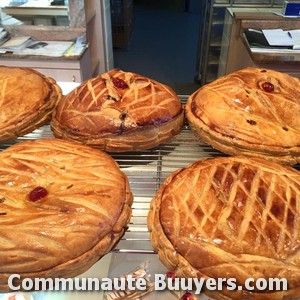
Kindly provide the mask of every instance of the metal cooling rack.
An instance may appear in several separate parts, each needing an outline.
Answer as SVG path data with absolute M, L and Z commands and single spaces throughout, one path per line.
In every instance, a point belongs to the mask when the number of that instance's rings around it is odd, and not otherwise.
M 134 198 L 132 209 L 132 217 L 128 229 L 123 237 L 114 250 L 114 252 L 145 253 L 155 253 L 150 243 L 149 235 L 147 227 L 147 216 L 149 209 L 151 200 L 160 186 L 169 174 L 178 169 L 184 167 L 197 160 L 206 157 L 221 156 L 223 154 L 213 149 L 209 146 L 202 144 L 196 139 L 186 125 L 185 125 L 180 134 L 169 141 L 153 149 L 139 152 L 131 152 L 114 154 L 110 154 L 118 163 L 122 171 L 128 176 L 130 185 Z M 31 133 L 12 142 L 0 145 L 0 151 L 18 142 L 35 139 L 54 138 L 49 125 L 45 125 Z
M 151 200 L 155 195 L 159 187 L 163 183 L 167 176 L 177 169 L 182 168 L 202 158 L 209 157 L 224 156 L 224 154 L 200 142 L 193 134 L 185 124 L 180 134 L 179 134 L 169 141 L 153 149 L 137 152 L 131 152 L 112 154 L 111 155 L 118 163 L 122 171 L 128 176 L 130 185 L 134 198 L 132 209 L 132 217 L 128 229 L 113 251 L 116 253 L 155 253 L 151 245 L 147 225 L 147 216 L 149 209 Z M 49 125 L 45 125 L 31 133 L 14 141 L 15 142 L 0 145 L 0 151 L 13 144 L 24 140 L 33 139 L 54 138 Z M 186 102 L 187 96 L 180 96 L 183 104 Z
M 154 253 L 153 249 L 150 243 L 149 235 L 147 227 L 147 216 L 149 209 L 151 200 L 155 195 L 158 189 L 169 174 L 178 169 L 186 166 L 202 158 L 220 156 L 225 155 L 208 146 L 200 143 L 194 136 L 185 124 L 181 133 L 168 142 L 163 144 L 156 148 L 151 150 L 136 153 L 114 154 L 112 156 L 119 164 L 122 170 L 129 177 L 130 186 L 134 196 L 134 199 L 131 222 L 127 231 L 122 239 L 114 250 L 114 252 L 119 252 Z

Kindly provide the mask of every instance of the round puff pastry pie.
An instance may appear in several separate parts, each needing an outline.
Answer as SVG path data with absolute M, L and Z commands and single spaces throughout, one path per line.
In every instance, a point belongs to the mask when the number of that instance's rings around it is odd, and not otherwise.
M 224 286 L 222 291 L 211 291 L 210 297 L 216 299 L 293 299 L 300 294 L 300 174 L 295 169 L 259 158 L 236 157 L 232 156 L 200 160 L 183 169 L 176 171 L 168 177 L 152 201 L 148 217 L 148 225 L 153 246 L 158 252 L 160 259 L 168 269 L 179 277 L 194 278 L 237 278 L 237 285 L 242 286 L 247 278 L 286 278 L 288 282 L 288 291 L 235 290 L 231 291 Z
M 132 151 L 152 148 L 179 133 L 183 124 L 184 116 L 182 106 L 179 99 L 173 90 L 164 84 L 134 73 L 126 72 L 117 69 L 113 69 L 107 73 L 98 76 L 87 81 L 72 91 L 60 101 L 53 115 L 51 126 L 55 137 L 77 141 L 104 150 L 112 152 Z
M 222 77 L 202 87 L 189 97 L 186 107 L 186 114 L 190 127 L 199 138 L 222 152 L 232 155 L 247 155 L 265 158 L 287 164 L 300 163 L 300 80 L 289 75 L 266 69 L 249 67 Z
M 32 69 L 28 68 L 24 68 L 0 66 L 0 91 L 1 95 L 0 100 L 0 142 L 12 140 L 31 132 L 37 128 L 43 125 L 50 120 L 53 109 L 57 101 L 61 98 L 62 92 L 60 88 L 52 78 L 47 77 Z
M 133 200 L 126 175 L 121 172 L 116 162 L 104 152 L 77 143 L 55 139 L 45 139 L 24 142 L 20 142 L 0 152 L 0 291 L 8 291 L 8 277 L 12 274 L 21 274 L 22 278 L 52 278 L 71 277 L 81 274 L 93 265 L 100 258 L 111 250 L 123 234 L 131 216 L 131 205 Z

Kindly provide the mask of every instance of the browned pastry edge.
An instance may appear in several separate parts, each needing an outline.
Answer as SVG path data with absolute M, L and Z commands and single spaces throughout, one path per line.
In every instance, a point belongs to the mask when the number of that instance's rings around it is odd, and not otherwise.
M 300 162 L 300 149 L 299 144 L 292 146 L 276 145 L 272 146 L 263 144 L 263 138 L 260 144 L 250 139 L 248 140 L 239 139 L 239 136 L 229 136 L 224 129 L 220 132 L 209 127 L 198 115 L 194 113 L 194 100 L 203 89 L 212 86 L 212 89 L 218 86 L 218 84 L 225 85 L 227 77 L 229 79 L 228 88 L 234 88 L 233 81 L 234 76 L 241 76 L 247 78 L 248 73 L 254 76 L 255 72 L 263 72 L 266 74 L 270 73 L 270 77 L 274 74 L 278 74 L 277 77 L 282 76 L 287 76 L 289 75 L 278 72 L 272 70 L 268 70 L 264 68 L 255 68 L 249 67 L 244 69 L 237 71 L 219 78 L 213 82 L 204 86 L 193 93 L 189 98 L 185 107 L 187 120 L 188 120 L 189 126 L 194 133 L 196 137 L 220 151 L 230 155 L 241 155 L 265 158 L 266 159 L 281 163 L 292 165 Z M 247 86 L 247 81 L 245 78 L 245 87 L 252 88 L 252 86 Z M 253 86 L 253 91 L 257 88 Z M 238 79 L 236 79 L 236 83 L 238 83 Z M 277 85 L 280 86 L 280 81 Z
M 255 157 L 262 158 L 276 162 L 285 164 L 289 165 L 293 165 L 299 163 L 300 159 L 298 154 L 300 151 L 299 147 L 290 148 L 274 147 L 271 149 L 262 145 L 256 145 L 255 151 L 249 148 L 249 144 L 240 141 L 237 143 L 234 139 L 225 137 L 220 134 L 216 133 L 212 135 L 206 130 L 205 126 L 199 126 L 200 120 L 195 121 L 193 118 L 189 118 L 189 126 L 195 135 L 197 137 L 205 143 L 222 152 L 231 155 L 242 155 Z M 186 115 L 190 115 L 190 111 L 186 111 Z
M 110 152 L 138 151 L 155 147 L 180 132 L 184 119 L 184 111 L 177 94 L 168 86 L 150 78 L 131 72 L 125 72 L 119 69 L 113 69 L 105 73 L 86 81 L 63 98 L 54 110 L 51 122 L 51 128 L 55 137 L 74 141 Z M 120 88 L 119 84 L 125 86 Z
M 6 149 L 2 153 L 10 151 L 12 157 L 14 154 L 13 147 L 19 147 L 26 144 L 29 152 L 33 149 L 34 143 L 41 143 L 47 147 L 48 142 L 50 146 L 53 143 L 57 144 L 64 149 L 64 147 L 70 147 L 70 153 L 76 153 L 77 149 L 81 151 L 83 155 L 88 157 L 92 153 L 99 153 L 100 161 L 102 156 L 105 161 L 111 161 L 112 165 L 119 170 L 122 181 L 124 180 L 124 191 L 122 199 L 122 205 L 117 210 L 116 218 L 112 219 L 112 227 L 101 240 L 95 242 L 88 251 L 82 252 L 79 256 L 53 266 L 42 269 L 39 271 L 30 272 L 24 271 L 18 272 L 17 267 L 15 271 L 9 272 L 8 271 L 0 272 L 0 292 L 9 292 L 8 279 L 11 274 L 16 273 L 21 275 L 21 279 L 28 278 L 65 278 L 74 277 L 81 274 L 87 270 L 103 256 L 109 252 L 117 243 L 123 235 L 129 223 L 131 216 L 131 206 L 133 202 L 133 196 L 130 189 L 128 178 L 119 168 L 116 162 L 105 153 L 100 154 L 100 151 L 85 146 L 56 139 L 45 139 L 41 140 L 36 140 L 19 143 Z M 55 148 L 52 152 L 46 148 L 46 151 L 50 151 L 50 153 L 55 153 Z M 39 266 L 43 266 L 43 262 L 41 262 Z M 31 143 L 33 147 L 29 147 Z
M 32 273 L 21 273 L 20 276 L 21 276 L 20 280 L 13 281 L 15 286 L 21 284 L 21 280 L 27 278 L 71 278 L 79 275 L 85 272 L 91 267 L 102 257 L 112 250 L 123 235 L 130 220 L 131 216 L 131 207 L 133 200 L 133 196 L 130 190 L 129 184 L 127 176 L 123 176 L 126 181 L 126 200 L 124 201 L 124 205 L 120 213 L 120 218 L 116 222 L 113 228 L 113 231 L 108 234 L 97 244 L 87 252 L 76 258 L 65 263 L 56 266 L 50 269 Z M 0 292 L 10 292 L 8 285 L 8 279 L 11 273 L 0 273 Z
M 110 152 L 121 152 L 147 149 L 155 147 L 174 136 L 180 132 L 184 122 L 184 110 L 178 116 L 167 122 L 155 125 L 141 126 L 142 127 L 137 126 L 134 130 L 122 133 L 123 134 L 100 134 L 96 136 L 77 137 L 67 131 L 63 131 L 57 123 L 56 118 L 52 119 L 51 128 L 55 137 L 79 142 L 89 146 Z
M 169 271 L 175 272 L 177 277 L 186 278 L 201 278 L 208 279 L 209 277 L 205 274 L 201 273 L 198 269 L 194 268 L 185 258 L 177 252 L 173 245 L 164 232 L 160 219 L 160 212 L 161 200 L 166 189 L 176 175 L 185 169 L 179 169 L 168 176 L 167 178 L 151 202 L 147 220 L 148 228 L 150 235 L 150 240 L 153 247 L 157 252 L 160 260 Z M 272 292 L 268 291 L 264 292 L 247 291 L 247 290 L 240 291 L 238 290 L 232 291 L 224 289 L 222 292 L 205 290 L 202 292 L 213 299 L 220 300 L 240 299 L 247 300 L 271 300 L 294 299 L 298 299 L 300 292 L 300 287 L 297 287 L 286 291 L 276 291 Z M 285 166 L 286 170 L 290 169 L 294 173 L 294 169 Z M 253 158 L 253 162 L 254 164 L 256 159 L 260 162 L 260 158 Z M 236 158 L 248 159 L 248 158 L 240 156 Z M 220 268 L 220 278 L 222 278 L 222 271 Z
M 19 137 L 27 134 L 31 132 L 45 124 L 51 119 L 52 112 L 56 104 L 62 96 L 62 91 L 60 87 L 59 87 L 54 79 L 45 76 L 37 71 L 33 69 L 27 68 L 18 68 L 21 69 L 27 69 L 31 72 L 37 74 L 38 76 L 43 78 L 49 87 L 51 91 L 48 97 L 47 101 L 45 101 L 45 105 L 41 106 L 38 111 L 35 111 L 29 114 L 24 118 L 17 124 L 12 124 L 8 127 L 3 128 L 0 132 L 0 143 L 14 140 Z

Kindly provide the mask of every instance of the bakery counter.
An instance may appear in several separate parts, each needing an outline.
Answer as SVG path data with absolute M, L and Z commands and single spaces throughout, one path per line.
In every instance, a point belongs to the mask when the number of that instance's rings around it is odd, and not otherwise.
M 70 26 L 69 17 L 69 7 L 66 5 L 50 5 L 50 1 L 38 1 L 28 1 L 25 3 L 17 3 L 12 1 L 6 5 L 2 5 L 1 9 L 4 16 L 3 25 L 9 25 L 12 19 L 19 20 L 23 25 L 50 26 Z
M 241 34 L 241 39 L 248 53 L 256 64 L 278 64 L 276 65 L 284 64 L 288 64 L 292 65 L 299 70 L 300 60 L 300 50 L 287 49 L 279 48 L 274 48 L 252 47 L 249 43 L 244 33 Z
M 60 6 L 46 5 L 42 6 L 42 5 L 35 6 L 35 5 L 30 3 L 26 3 L 26 4 L 19 5 L 5 6 L 1 8 L 2 12 L 16 17 L 21 16 L 26 16 L 30 17 L 37 16 L 64 16 L 68 17 L 68 7 L 66 6 Z
M 287 18 L 277 15 L 278 10 L 255 9 L 227 8 L 225 16 L 225 26 L 222 39 L 222 46 L 219 66 L 218 75 L 222 76 L 249 66 L 267 68 L 287 73 L 296 77 L 300 77 L 299 67 L 300 65 L 300 50 L 285 49 L 257 48 L 251 47 L 245 37 L 244 32 L 248 28 L 260 30 L 280 28 L 284 30 L 297 29 L 300 25 L 299 18 Z
M 38 71 L 46 76 L 54 78 L 56 81 L 65 82 L 75 82 L 80 83 L 92 77 L 92 71 L 90 63 L 91 58 L 90 55 L 90 49 L 91 48 L 87 47 L 81 51 L 80 54 L 72 55 L 66 55 L 58 56 L 49 54 L 49 56 L 41 55 L 36 55 L 5 53 L 0 53 L 0 65 L 4 65 L 12 67 L 27 67 L 32 68 Z

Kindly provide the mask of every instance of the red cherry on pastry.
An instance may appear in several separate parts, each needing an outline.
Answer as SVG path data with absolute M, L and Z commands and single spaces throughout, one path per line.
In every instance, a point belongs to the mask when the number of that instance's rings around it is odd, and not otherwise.
M 175 279 L 176 277 L 176 276 L 175 272 L 167 271 L 166 273 L 166 277 L 169 278 Z
M 262 85 L 263 90 L 266 92 L 270 93 L 274 91 L 274 85 L 270 82 L 264 82 Z
M 120 89 L 124 89 L 129 87 L 128 86 L 127 84 L 124 80 L 117 78 L 112 78 L 112 81 L 115 87 Z
M 29 195 L 28 196 L 30 201 L 33 201 L 34 202 L 39 200 L 47 196 L 48 192 L 44 187 L 39 186 L 35 188 L 29 193 Z
M 184 293 L 180 299 L 181 300 L 192 300 L 193 299 L 193 295 L 191 293 L 187 292 L 185 294 Z

